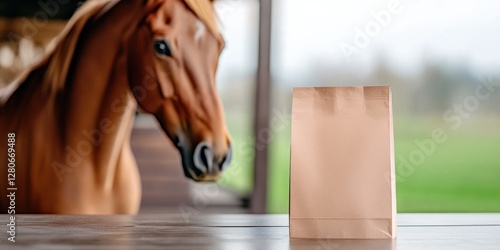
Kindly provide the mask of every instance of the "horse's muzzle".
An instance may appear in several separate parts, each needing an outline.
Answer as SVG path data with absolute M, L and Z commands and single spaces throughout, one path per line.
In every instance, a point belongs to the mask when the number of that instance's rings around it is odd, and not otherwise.
M 225 156 L 219 161 L 209 144 L 205 142 L 200 142 L 195 148 L 192 154 L 192 159 L 187 159 L 183 159 L 183 163 L 186 177 L 190 178 L 196 181 L 214 181 L 218 179 L 223 171 L 227 169 L 231 161 L 232 155 L 232 149 L 230 146 Z M 183 158 L 184 158 L 185 154 L 183 154 Z

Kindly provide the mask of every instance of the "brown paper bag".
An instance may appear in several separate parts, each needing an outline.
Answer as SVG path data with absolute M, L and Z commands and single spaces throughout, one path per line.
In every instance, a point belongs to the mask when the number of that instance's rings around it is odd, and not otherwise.
M 368 86 L 364 87 L 339 87 L 295 88 L 293 94 L 292 121 L 290 188 L 290 238 L 308 238 L 371 239 L 396 237 L 396 210 L 392 110 L 391 92 L 389 86 Z

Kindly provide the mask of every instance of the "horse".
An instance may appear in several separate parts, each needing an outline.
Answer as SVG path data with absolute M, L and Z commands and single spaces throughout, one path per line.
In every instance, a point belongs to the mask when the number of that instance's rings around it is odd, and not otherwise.
M 10 175 L 0 178 L 2 212 L 11 211 L 14 197 L 14 213 L 75 214 L 137 214 L 140 206 L 141 190 L 140 176 L 130 145 L 130 136 L 137 107 L 155 116 L 162 129 L 181 154 L 184 175 L 195 181 L 216 181 L 230 164 L 232 153 L 230 136 L 226 126 L 222 103 L 217 93 L 215 79 L 219 57 L 224 47 L 224 41 L 217 27 L 217 19 L 212 0 L 97 0 L 86 2 L 78 9 L 54 44 L 40 61 L 12 83 L 0 90 L 0 164 L 4 172 Z

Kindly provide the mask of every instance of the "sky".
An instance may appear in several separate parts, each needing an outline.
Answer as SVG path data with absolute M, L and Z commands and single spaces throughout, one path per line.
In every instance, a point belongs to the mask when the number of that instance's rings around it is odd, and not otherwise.
M 316 63 L 335 69 L 355 70 L 361 74 L 368 74 L 376 67 L 381 58 L 392 68 L 403 74 L 417 74 L 422 67 L 422 61 L 431 60 L 451 64 L 464 65 L 478 72 L 500 69 L 500 1 L 488 0 L 477 1 L 467 0 L 423 0 L 417 1 L 399 0 L 361 0 L 343 1 L 321 0 L 274 0 L 273 10 L 272 67 L 273 74 L 278 77 L 295 77 L 308 74 L 307 70 Z M 227 46 L 221 60 L 219 73 L 222 80 L 232 74 L 252 75 L 256 71 L 258 32 L 258 0 L 222 0 L 218 5 Z M 371 27 L 373 36 L 368 36 L 369 42 L 362 48 L 353 43 L 358 29 L 367 34 L 367 27 Z M 373 13 L 391 13 L 390 20 L 383 25 L 378 22 Z M 348 57 L 344 55 L 342 47 L 347 45 L 355 47 L 357 52 Z M 390 6 L 398 6 L 397 11 L 392 12 Z M 374 29 L 377 24 L 380 30 Z

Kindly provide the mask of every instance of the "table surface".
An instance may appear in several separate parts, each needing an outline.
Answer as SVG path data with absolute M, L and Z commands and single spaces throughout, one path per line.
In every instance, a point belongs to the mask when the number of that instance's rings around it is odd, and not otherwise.
M 186 214 L 122 216 L 87 216 L 65 215 L 16 215 L 16 243 L 7 240 L 8 235 L 4 229 L 3 238 L 0 242 L 0 249 L 48 249 L 52 250 L 63 249 L 222 249 L 235 250 L 244 249 L 352 249 L 422 249 L 426 250 L 437 249 L 441 250 L 452 249 L 500 249 L 500 214 L 398 214 L 398 238 L 393 240 L 332 240 L 328 239 L 312 240 L 303 240 L 289 239 L 288 222 L 288 215 L 191 215 L 188 210 Z M 8 215 L 0 215 L 2 225 L 8 223 Z

